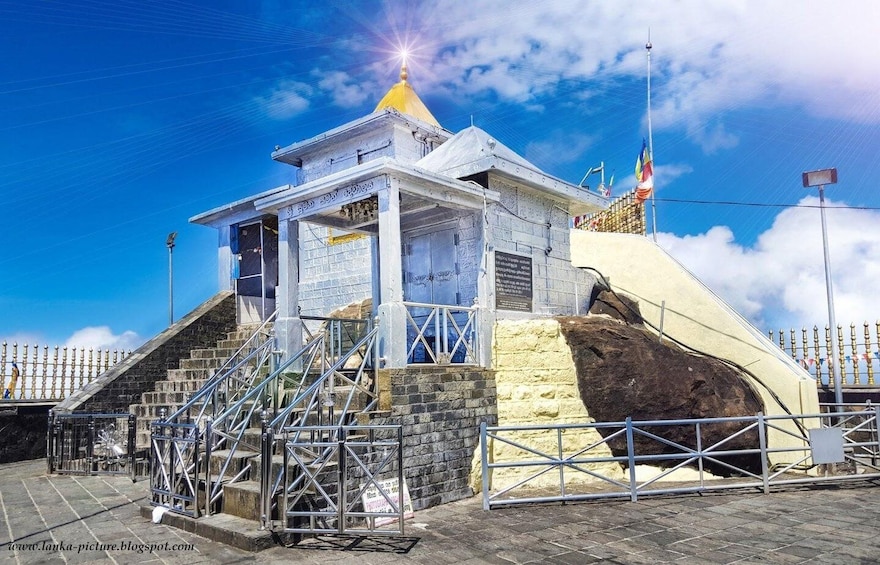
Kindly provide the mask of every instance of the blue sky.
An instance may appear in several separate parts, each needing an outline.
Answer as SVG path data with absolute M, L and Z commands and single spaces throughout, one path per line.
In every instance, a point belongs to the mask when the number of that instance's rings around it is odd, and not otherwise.
M 166 234 L 179 231 L 174 256 L 176 318 L 216 293 L 216 232 L 187 222 L 193 215 L 239 198 L 293 181 L 293 169 L 270 160 L 271 149 L 303 139 L 367 114 L 398 77 L 398 47 L 408 46 L 411 83 L 443 126 L 457 132 L 473 122 L 554 176 L 577 183 L 589 167 L 604 161 L 619 194 L 634 186 L 633 165 L 647 130 L 645 42 L 650 28 L 652 44 L 652 109 L 659 242 L 762 330 L 825 324 L 827 318 L 816 193 L 801 187 L 801 171 L 837 166 L 840 183 L 827 189 L 829 233 L 839 323 L 880 320 L 874 288 L 880 274 L 880 195 L 875 182 L 880 165 L 880 86 L 875 59 L 880 2 L 762 2 L 756 1 L 606 2 L 473 0 L 469 2 L 233 2 L 94 0 L 25 2 L 0 0 L 0 204 L 7 235 L 0 261 L 0 341 L 108 348 L 134 346 L 168 326 Z

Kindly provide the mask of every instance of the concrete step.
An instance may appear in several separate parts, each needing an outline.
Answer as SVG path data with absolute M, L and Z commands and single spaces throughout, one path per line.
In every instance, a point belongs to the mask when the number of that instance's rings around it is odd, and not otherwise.
M 167 372 L 167 377 L 169 381 L 178 381 L 197 380 L 202 382 L 211 377 L 215 374 L 216 369 L 204 368 L 180 368 L 176 369 L 169 369 Z
M 250 460 L 259 455 L 258 452 L 248 451 L 240 446 L 234 451 L 227 449 L 212 451 L 210 461 L 212 480 L 218 477 L 222 467 L 228 459 L 229 463 L 224 475 L 224 479 L 230 479 L 243 470 L 253 471 L 250 465 Z
M 142 394 L 142 405 L 156 404 L 165 405 L 173 404 L 176 405 L 183 405 L 190 399 L 190 393 L 185 391 L 159 391 L 157 392 L 147 392 Z
M 167 512 L 162 516 L 161 523 L 222 543 L 250 552 L 258 552 L 278 545 L 287 546 L 299 542 L 300 536 L 267 530 L 260 530 L 259 523 L 255 521 L 223 513 L 197 518 L 192 518 L 171 512 Z M 153 506 L 145 505 L 140 508 L 141 516 L 147 520 L 152 520 Z
M 196 392 L 204 385 L 205 381 L 204 379 L 189 379 L 187 380 L 179 380 L 157 381 L 155 389 L 156 392 Z
M 235 516 L 255 521 L 259 521 L 260 517 L 260 493 L 261 487 L 259 482 L 253 481 L 244 481 L 224 485 L 221 510 L 225 514 Z
M 214 358 L 190 358 L 188 359 L 181 359 L 179 367 L 181 369 L 218 369 L 226 359 Z
M 225 361 L 227 359 L 231 357 L 239 348 L 222 348 L 214 347 L 216 348 L 202 349 L 195 349 L 190 352 L 190 358 L 219 358 Z

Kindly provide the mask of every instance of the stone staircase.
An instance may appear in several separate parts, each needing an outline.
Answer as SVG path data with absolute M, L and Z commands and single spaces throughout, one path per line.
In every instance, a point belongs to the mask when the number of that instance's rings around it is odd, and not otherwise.
M 242 325 L 236 330 L 227 334 L 226 338 L 221 340 L 212 348 L 191 350 L 189 359 L 181 359 L 179 368 L 167 370 L 167 380 L 156 382 L 154 391 L 142 393 L 140 404 L 130 405 L 129 412 L 137 417 L 136 446 L 138 451 L 148 449 L 150 445 L 150 423 L 160 418 L 161 409 L 166 409 L 166 414 L 170 414 L 185 404 L 190 397 L 201 388 L 205 381 L 251 337 L 258 327 L 257 325 Z

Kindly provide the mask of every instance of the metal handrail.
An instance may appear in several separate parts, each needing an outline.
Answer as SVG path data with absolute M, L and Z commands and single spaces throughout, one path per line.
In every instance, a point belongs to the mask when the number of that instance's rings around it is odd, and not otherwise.
M 412 359 L 419 344 L 423 346 L 426 353 L 434 364 L 451 364 L 456 354 L 460 352 L 464 354 L 465 364 L 474 364 L 479 362 L 479 345 L 477 312 L 479 308 L 475 306 L 446 305 L 415 302 L 404 302 L 408 325 L 408 329 L 414 329 L 416 333 L 407 352 L 407 360 Z M 429 309 L 423 322 L 417 322 L 411 310 L 417 308 Z M 467 320 L 460 326 L 452 312 L 467 313 Z M 450 333 L 455 341 L 450 348 L 449 341 Z M 432 333 L 434 338 L 433 345 L 428 340 Z

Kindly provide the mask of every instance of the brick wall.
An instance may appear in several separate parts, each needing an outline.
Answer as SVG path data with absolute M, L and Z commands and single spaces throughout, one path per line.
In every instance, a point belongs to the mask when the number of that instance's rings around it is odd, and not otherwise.
M 167 379 L 167 369 L 179 368 L 180 359 L 188 358 L 192 349 L 212 347 L 230 332 L 236 329 L 235 303 L 233 292 L 225 291 L 216 295 L 188 314 L 169 328 L 144 344 L 123 361 L 102 374 L 88 385 L 69 396 L 54 409 L 60 412 L 126 412 L 131 404 L 139 403 L 143 392 L 154 390 L 156 381 Z
M 404 471 L 414 508 L 418 510 L 472 496 L 474 492 L 469 483 L 471 468 L 479 453 L 479 424 L 484 421 L 493 426 L 497 420 L 494 372 L 476 367 L 431 366 L 379 370 L 380 387 L 380 406 L 390 409 L 390 416 L 371 419 L 371 424 L 401 424 L 403 428 L 403 449 Z
M 0 412 L 0 464 L 19 461 L 37 459 L 46 457 L 48 422 L 48 415 L 51 405 L 22 403 L 14 406 L 8 402 Z

